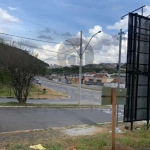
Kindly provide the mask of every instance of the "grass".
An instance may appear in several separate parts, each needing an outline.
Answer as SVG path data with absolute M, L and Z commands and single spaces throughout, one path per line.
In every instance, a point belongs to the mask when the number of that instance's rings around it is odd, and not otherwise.
M 65 93 L 59 92 L 52 89 L 46 88 L 39 85 L 31 85 L 31 88 L 28 98 L 39 99 L 39 98 L 42 99 L 42 98 L 47 99 L 59 99 L 63 97 L 67 97 L 67 94 Z M 11 87 L 7 85 L 1 85 L 0 88 L 0 96 L 3 97 L 15 97 L 15 95 L 13 91 L 12 87 Z M 47 89 L 45 91 L 45 93 L 43 89 Z
M 15 150 L 21 149 L 22 150 L 29 150 L 30 145 L 42 144 L 46 149 L 47 150 L 75 150 L 73 149 L 80 150 L 111 150 L 110 146 L 111 144 L 111 134 L 107 131 L 111 130 L 111 125 L 105 125 L 101 127 L 96 127 L 97 129 L 101 129 L 102 132 L 96 132 L 95 134 L 87 136 L 79 136 L 73 137 L 66 135 L 62 132 L 61 131 L 65 129 L 49 129 L 42 131 L 37 131 L 24 133 L 4 134 L 0 134 L 0 147 L 4 147 L 8 150 L 12 149 Z M 126 130 L 124 134 L 117 134 L 116 137 L 116 150 L 150 150 L 150 130 L 147 130 L 145 125 L 141 125 L 141 130 L 133 130 L 135 131 Z M 121 123 L 123 124 L 119 124 L 123 131 L 123 126 L 125 126 L 125 123 Z
M 29 106 L 37 107 L 41 107 L 56 108 L 108 108 L 111 106 L 107 106 L 95 105 L 80 105 L 80 106 L 77 104 L 38 104 L 32 103 L 20 104 L 17 102 L 9 102 L 5 103 L 0 103 L 0 106 L 5 106 L 3 107 L 8 106 L 12 107 L 17 106 L 15 107 L 19 106 L 17 107 L 22 106 L 29 107 L 27 106 L 31 107 Z

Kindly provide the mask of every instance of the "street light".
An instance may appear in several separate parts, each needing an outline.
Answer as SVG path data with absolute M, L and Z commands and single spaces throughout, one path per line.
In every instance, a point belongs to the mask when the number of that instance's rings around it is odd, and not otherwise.
M 82 70 L 82 57 L 89 44 L 93 37 L 97 35 L 99 33 L 101 33 L 101 31 L 99 31 L 93 35 L 90 39 L 83 52 L 82 51 L 82 31 L 79 33 L 81 34 L 80 37 L 81 35 L 80 40 L 80 51 L 79 56 L 80 60 L 79 73 L 79 95 L 80 97 L 79 98 L 78 105 L 80 105 L 81 99 L 81 84 Z
M 84 53 L 88 46 L 93 37 L 97 35 L 99 33 L 101 33 L 101 31 L 99 31 L 93 35 L 90 39 L 84 50 L 82 54 Z
M 79 72 L 79 80 L 78 85 L 79 83 L 79 98 L 78 105 L 80 105 L 81 99 L 81 84 L 82 70 L 82 57 L 90 42 L 94 36 L 95 36 L 99 33 L 101 33 L 101 31 L 99 31 L 93 35 L 92 36 L 88 42 L 83 52 L 82 51 L 82 30 L 80 33 L 80 50 L 79 54 L 78 51 L 77 51 L 75 46 L 74 45 L 71 41 L 67 40 L 65 40 L 71 43 L 71 44 L 74 48 L 78 54 L 80 59 Z
M 72 42 L 68 40 L 64 40 L 66 41 L 70 43 L 71 43 L 72 47 L 73 46 L 77 53 L 79 56 L 79 54 L 76 48 Z

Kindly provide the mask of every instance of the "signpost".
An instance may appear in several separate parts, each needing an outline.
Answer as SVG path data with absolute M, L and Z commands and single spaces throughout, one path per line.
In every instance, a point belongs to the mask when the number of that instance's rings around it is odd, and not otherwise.
M 103 87 L 102 92 L 102 105 L 112 105 L 112 135 L 111 144 L 112 150 L 115 150 L 115 134 L 117 133 L 115 133 L 116 117 L 116 104 L 120 104 L 125 105 L 126 99 L 126 91 L 125 87 L 124 89 L 119 89 L 107 87 Z

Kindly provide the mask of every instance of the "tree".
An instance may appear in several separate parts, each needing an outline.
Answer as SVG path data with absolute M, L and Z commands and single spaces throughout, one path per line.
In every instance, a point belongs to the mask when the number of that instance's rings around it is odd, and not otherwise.
M 31 55 L 26 51 L 16 47 L 15 48 L 12 44 L 10 45 L 7 44 L 3 42 L 1 43 L 0 44 L 0 64 L 9 74 L 11 79 L 11 83 L 16 97 L 18 99 L 19 103 L 26 103 L 28 95 L 29 95 L 30 87 L 32 81 L 35 75 L 36 76 L 39 72 L 39 71 L 43 69 L 44 65 L 41 61 Z M 21 48 L 21 45 L 20 46 Z

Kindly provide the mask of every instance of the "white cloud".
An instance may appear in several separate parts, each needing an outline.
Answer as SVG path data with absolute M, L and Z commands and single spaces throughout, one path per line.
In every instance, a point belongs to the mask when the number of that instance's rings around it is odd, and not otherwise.
M 144 14 L 143 12 L 144 16 L 146 16 L 150 15 L 150 5 L 149 7 L 148 5 L 144 7 Z
M 94 53 L 94 58 L 93 63 L 95 63 L 95 64 L 104 62 L 107 63 L 116 63 L 118 62 L 119 48 L 119 43 L 118 38 L 104 32 L 101 32 L 101 33 L 94 37 L 93 38 L 90 43 L 91 47 L 92 46 Z M 60 45 L 62 46 L 62 48 L 62 49 L 66 50 L 61 52 L 64 52 L 71 48 L 69 47 L 63 46 L 61 44 L 58 44 L 54 46 L 47 45 L 43 45 L 42 48 L 46 50 L 39 50 L 35 49 L 35 52 L 39 54 L 39 59 L 44 60 L 46 62 L 50 64 L 58 64 L 63 66 L 64 62 L 65 61 L 63 55 L 59 55 L 62 56 L 60 59 L 63 58 L 63 59 L 58 62 L 57 57 L 57 53 L 59 49 Z M 127 38 L 127 34 L 123 35 L 126 37 L 122 42 L 122 55 L 121 62 L 126 62 L 126 56 L 127 42 L 126 38 Z M 96 33 L 99 29 L 103 30 L 102 29 L 100 26 L 96 26 L 90 29 L 89 30 L 89 35 L 91 35 L 87 37 L 83 36 L 84 39 L 88 42 L 92 35 Z M 77 37 L 79 37 L 79 31 L 77 34 Z M 51 50 L 53 51 L 55 52 L 51 52 Z M 74 51 L 71 52 L 74 53 Z M 84 55 L 83 58 L 85 58 Z M 50 51 L 45 51 L 48 50 Z M 66 52 L 65 54 L 67 54 Z M 61 62 L 63 63 L 60 63 Z
M 118 62 L 119 48 L 119 42 L 116 34 L 116 36 L 113 35 L 113 36 L 104 32 L 101 32 L 101 33 L 94 37 L 93 38 L 90 43 L 94 51 L 94 62 L 92 63 L 103 63 L 101 62 L 109 63 L 113 62 L 116 63 Z M 122 43 L 122 62 L 125 62 L 126 60 L 126 54 L 127 44 L 127 40 L 123 40 Z M 101 29 L 102 31 L 102 27 L 100 26 L 95 26 L 93 29 L 89 29 L 89 34 L 91 35 L 90 37 L 86 37 L 86 40 L 89 41 L 89 40 L 93 34 L 94 34 L 99 30 Z M 123 35 L 126 37 L 127 37 L 127 34 Z
M 58 64 L 56 63 L 57 59 L 57 54 L 60 44 L 56 44 L 55 46 L 47 45 L 42 45 L 42 49 L 34 49 L 33 52 L 34 54 L 38 54 L 38 58 L 48 63 L 49 64 Z
M 13 11 L 17 9 L 18 8 L 10 7 L 9 5 L 8 9 Z
M 80 38 L 81 36 L 81 32 L 79 30 L 76 35 L 77 38 Z M 82 39 L 86 40 L 86 36 L 85 38 L 84 34 L 82 34 Z
M 96 25 L 96 27 L 95 25 L 93 29 L 89 29 L 89 33 L 92 35 L 98 32 L 98 31 L 102 31 L 102 27 L 98 25 Z
M 19 21 L 19 19 L 11 15 L 5 10 L 1 8 L 0 9 L 0 15 L 1 13 L 0 18 L 0 22 L 1 24 L 12 23 L 18 23 Z
M 122 30 L 127 30 L 128 26 L 128 17 L 126 16 L 123 20 L 117 21 L 119 22 L 114 23 L 114 25 L 108 25 L 106 28 L 110 30 L 114 30 L 113 29 L 117 30 L 124 29 Z M 144 6 L 144 11 L 143 15 L 146 16 L 150 15 L 150 6 L 146 6 L 145 8 Z M 136 12 L 141 15 L 141 12 L 139 11 Z
M 112 30 L 113 29 L 120 30 L 121 29 L 126 30 L 128 27 L 128 18 L 127 17 L 125 18 L 124 19 L 117 22 L 113 25 L 111 25 L 113 26 L 109 25 L 105 28 Z

